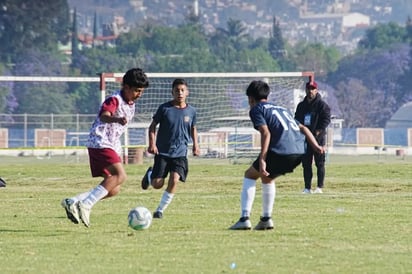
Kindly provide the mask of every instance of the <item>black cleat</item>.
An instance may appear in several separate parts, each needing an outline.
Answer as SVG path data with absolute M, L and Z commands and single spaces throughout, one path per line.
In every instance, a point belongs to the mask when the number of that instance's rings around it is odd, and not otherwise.
M 162 212 L 158 211 L 156 211 L 155 213 L 154 211 L 153 218 L 158 218 L 159 219 L 163 218 L 163 216 Z
M 152 171 L 152 167 L 149 167 L 146 172 L 142 180 L 141 185 L 141 186 L 143 190 L 147 190 L 150 184 L 150 179 L 148 173 Z

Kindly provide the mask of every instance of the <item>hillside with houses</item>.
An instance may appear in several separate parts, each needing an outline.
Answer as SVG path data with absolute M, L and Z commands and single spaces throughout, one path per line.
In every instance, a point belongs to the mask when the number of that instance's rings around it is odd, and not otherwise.
M 280 25 L 284 38 L 292 45 L 300 41 L 319 42 L 327 46 L 336 46 L 344 55 L 353 52 L 366 29 L 380 23 L 395 22 L 401 24 L 405 23 L 412 8 L 412 4 L 407 1 L 395 1 L 373 0 L 362 1 L 358 0 L 298 0 L 290 1 L 210 0 L 177 0 L 173 1 L 157 0 L 146 1 L 142 0 L 92 1 L 68 0 L 70 7 L 77 10 L 79 19 L 80 30 L 85 37 L 93 32 L 93 16 L 97 15 L 101 34 L 110 35 L 127 30 L 132 26 L 143 24 L 180 25 L 191 15 L 197 16 L 205 32 L 212 32 L 217 28 L 225 28 L 227 21 L 231 18 L 244 22 L 250 35 L 254 37 L 268 37 L 271 31 L 273 18 L 276 17 Z

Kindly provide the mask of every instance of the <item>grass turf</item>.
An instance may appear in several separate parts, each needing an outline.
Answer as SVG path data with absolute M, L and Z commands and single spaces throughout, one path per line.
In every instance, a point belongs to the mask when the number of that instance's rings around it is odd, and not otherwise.
M 127 216 L 129 209 L 141 204 L 153 211 L 156 207 L 163 191 L 150 189 L 146 191 L 140 190 L 140 180 L 151 160 L 146 159 L 144 165 L 126 165 L 129 177 L 118 196 L 99 202 L 92 210 L 90 228 L 72 224 L 66 217 L 60 205 L 61 199 L 90 189 L 98 183 L 99 179 L 90 177 L 87 159 L 73 161 L 69 158 L 54 157 L 41 160 L 31 157 L 4 157 L 0 163 L 0 176 L 7 181 L 7 187 L 0 189 L 0 243 L 1 273 L 227 273 L 231 272 L 244 273 L 410 273 L 412 268 L 411 256 L 412 252 L 412 177 L 411 160 L 407 156 L 404 160 L 396 157 L 377 158 L 373 156 L 341 156 L 331 155 L 327 164 L 326 186 L 324 195 L 302 195 L 302 171 L 300 167 L 293 173 L 276 179 L 277 192 L 274 213 L 275 229 L 271 231 L 231 231 L 227 228 L 238 220 L 240 211 L 239 200 L 243 174 L 249 163 L 232 164 L 227 160 L 190 159 L 190 171 L 187 183 L 179 185 L 178 192 L 161 220 L 155 219 L 147 231 L 135 231 L 127 227 Z M 261 210 L 260 183 L 258 183 L 252 218 L 252 225 L 257 223 Z

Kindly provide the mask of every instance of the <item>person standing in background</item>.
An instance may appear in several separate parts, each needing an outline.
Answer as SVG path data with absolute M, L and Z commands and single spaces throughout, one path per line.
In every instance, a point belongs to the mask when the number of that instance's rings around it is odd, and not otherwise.
M 306 83 L 306 97 L 298 105 L 295 114 L 295 119 L 310 129 L 320 146 L 326 146 L 326 139 L 327 127 L 329 126 L 331 119 L 331 113 L 330 108 L 318 92 L 318 86 L 316 82 L 312 81 Z M 316 153 L 309 145 L 302 161 L 304 179 L 305 187 L 302 193 L 307 194 L 312 193 L 311 188 L 313 173 L 312 165 L 314 158 L 317 171 L 317 186 L 313 193 L 323 193 L 324 182 L 325 178 L 325 164 L 326 158 L 325 153 Z

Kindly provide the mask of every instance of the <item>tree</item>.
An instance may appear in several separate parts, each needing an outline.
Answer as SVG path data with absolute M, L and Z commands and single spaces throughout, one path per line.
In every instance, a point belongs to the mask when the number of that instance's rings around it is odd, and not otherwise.
M 72 61 L 71 65 L 72 69 L 79 68 L 79 63 L 78 63 L 80 58 L 79 45 L 78 37 L 77 24 L 77 11 L 75 8 L 73 14 L 73 19 L 71 31 L 71 50 L 72 54 L 71 55 Z
M 323 77 L 337 69 L 340 58 L 339 52 L 336 48 L 332 47 L 326 47 L 319 43 L 310 43 L 300 42 L 294 47 L 293 52 L 290 57 L 295 60 L 293 62 L 297 64 L 297 69 L 302 71 L 307 70 L 311 70 L 315 72 L 318 77 Z
M 403 75 L 400 77 L 399 82 L 402 90 L 406 91 L 406 94 L 408 94 L 402 101 L 406 103 L 407 102 L 412 100 L 412 47 L 412 21 L 411 17 L 408 16 L 406 23 L 406 31 L 407 39 L 409 42 L 409 62 L 408 67 Z
M 67 84 L 62 82 L 51 83 L 47 82 L 18 82 L 13 88 L 13 94 L 17 99 L 18 106 L 17 107 L 15 113 L 73 113 L 73 100 L 67 93 Z M 29 50 L 20 56 L 16 61 L 15 71 L 19 71 L 23 76 L 40 75 L 55 76 L 65 74 L 59 60 L 47 52 L 41 52 L 37 50 Z
M 247 44 L 245 43 L 249 38 L 246 27 L 242 21 L 231 18 L 230 17 L 227 23 L 227 29 L 219 28 L 217 28 L 216 33 L 217 37 L 221 39 L 225 39 L 227 42 L 231 44 L 231 46 L 237 50 L 240 50 L 245 48 Z
M 339 101 L 342 114 L 342 117 L 344 120 L 345 127 L 351 128 L 362 127 L 370 127 L 369 118 L 372 114 L 370 110 L 374 103 L 368 91 L 368 88 L 364 86 L 362 82 L 357 79 L 350 78 L 346 78 L 339 82 L 336 87 L 336 96 Z M 374 116 L 376 113 L 373 113 Z
M 378 127 L 383 127 L 386 122 L 399 107 L 411 99 L 411 88 L 403 89 L 400 83 L 400 80 L 408 69 L 410 60 L 409 52 L 410 50 L 409 44 L 395 44 L 386 49 L 375 50 L 366 52 L 360 52 L 352 56 L 345 57 L 340 63 L 339 69 L 328 76 L 328 82 L 332 85 L 336 87 L 340 86 L 341 92 L 348 92 L 348 88 L 344 89 L 342 83 L 349 82 L 348 79 L 357 83 L 361 83 L 349 87 L 356 89 L 349 94 L 351 94 L 358 89 L 367 94 L 361 98 L 355 93 L 352 95 L 358 100 L 357 106 L 353 105 L 355 101 L 340 101 L 341 107 L 347 109 L 354 108 L 355 113 L 359 105 L 368 111 L 368 114 L 364 114 L 362 109 L 361 115 L 363 116 L 361 126 Z M 358 125 L 357 121 L 352 121 L 348 120 L 348 123 Z M 350 96 L 337 94 L 336 96 Z
M 69 8 L 66 0 L 56 0 L 52 1 L 46 0 L 38 0 L 34 1 L 24 0 L 0 0 L 0 61 L 14 63 L 14 60 L 21 54 L 25 52 L 29 49 L 37 49 L 49 52 L 56 52 L 58 41 L 66 43 L 68 38 Z
M 406 42 L 408 37 L 407 33 L 405 28 L 393 22 L 385 24 L 381 23 L 374 27 L 366 31 L 365 36 L 359 41 L 358 48 L 361 49 L 365 49 L 370 50 L 390 47 L 392 44 Z
M 278 59 L 282 59 L 286 54 L 285 45 L 279 25 L 279 23 L 274 16 L 273 20 L 271 36 L 270 36 L 268 44 L 268 49 L 272 57 L 277 60 Z

